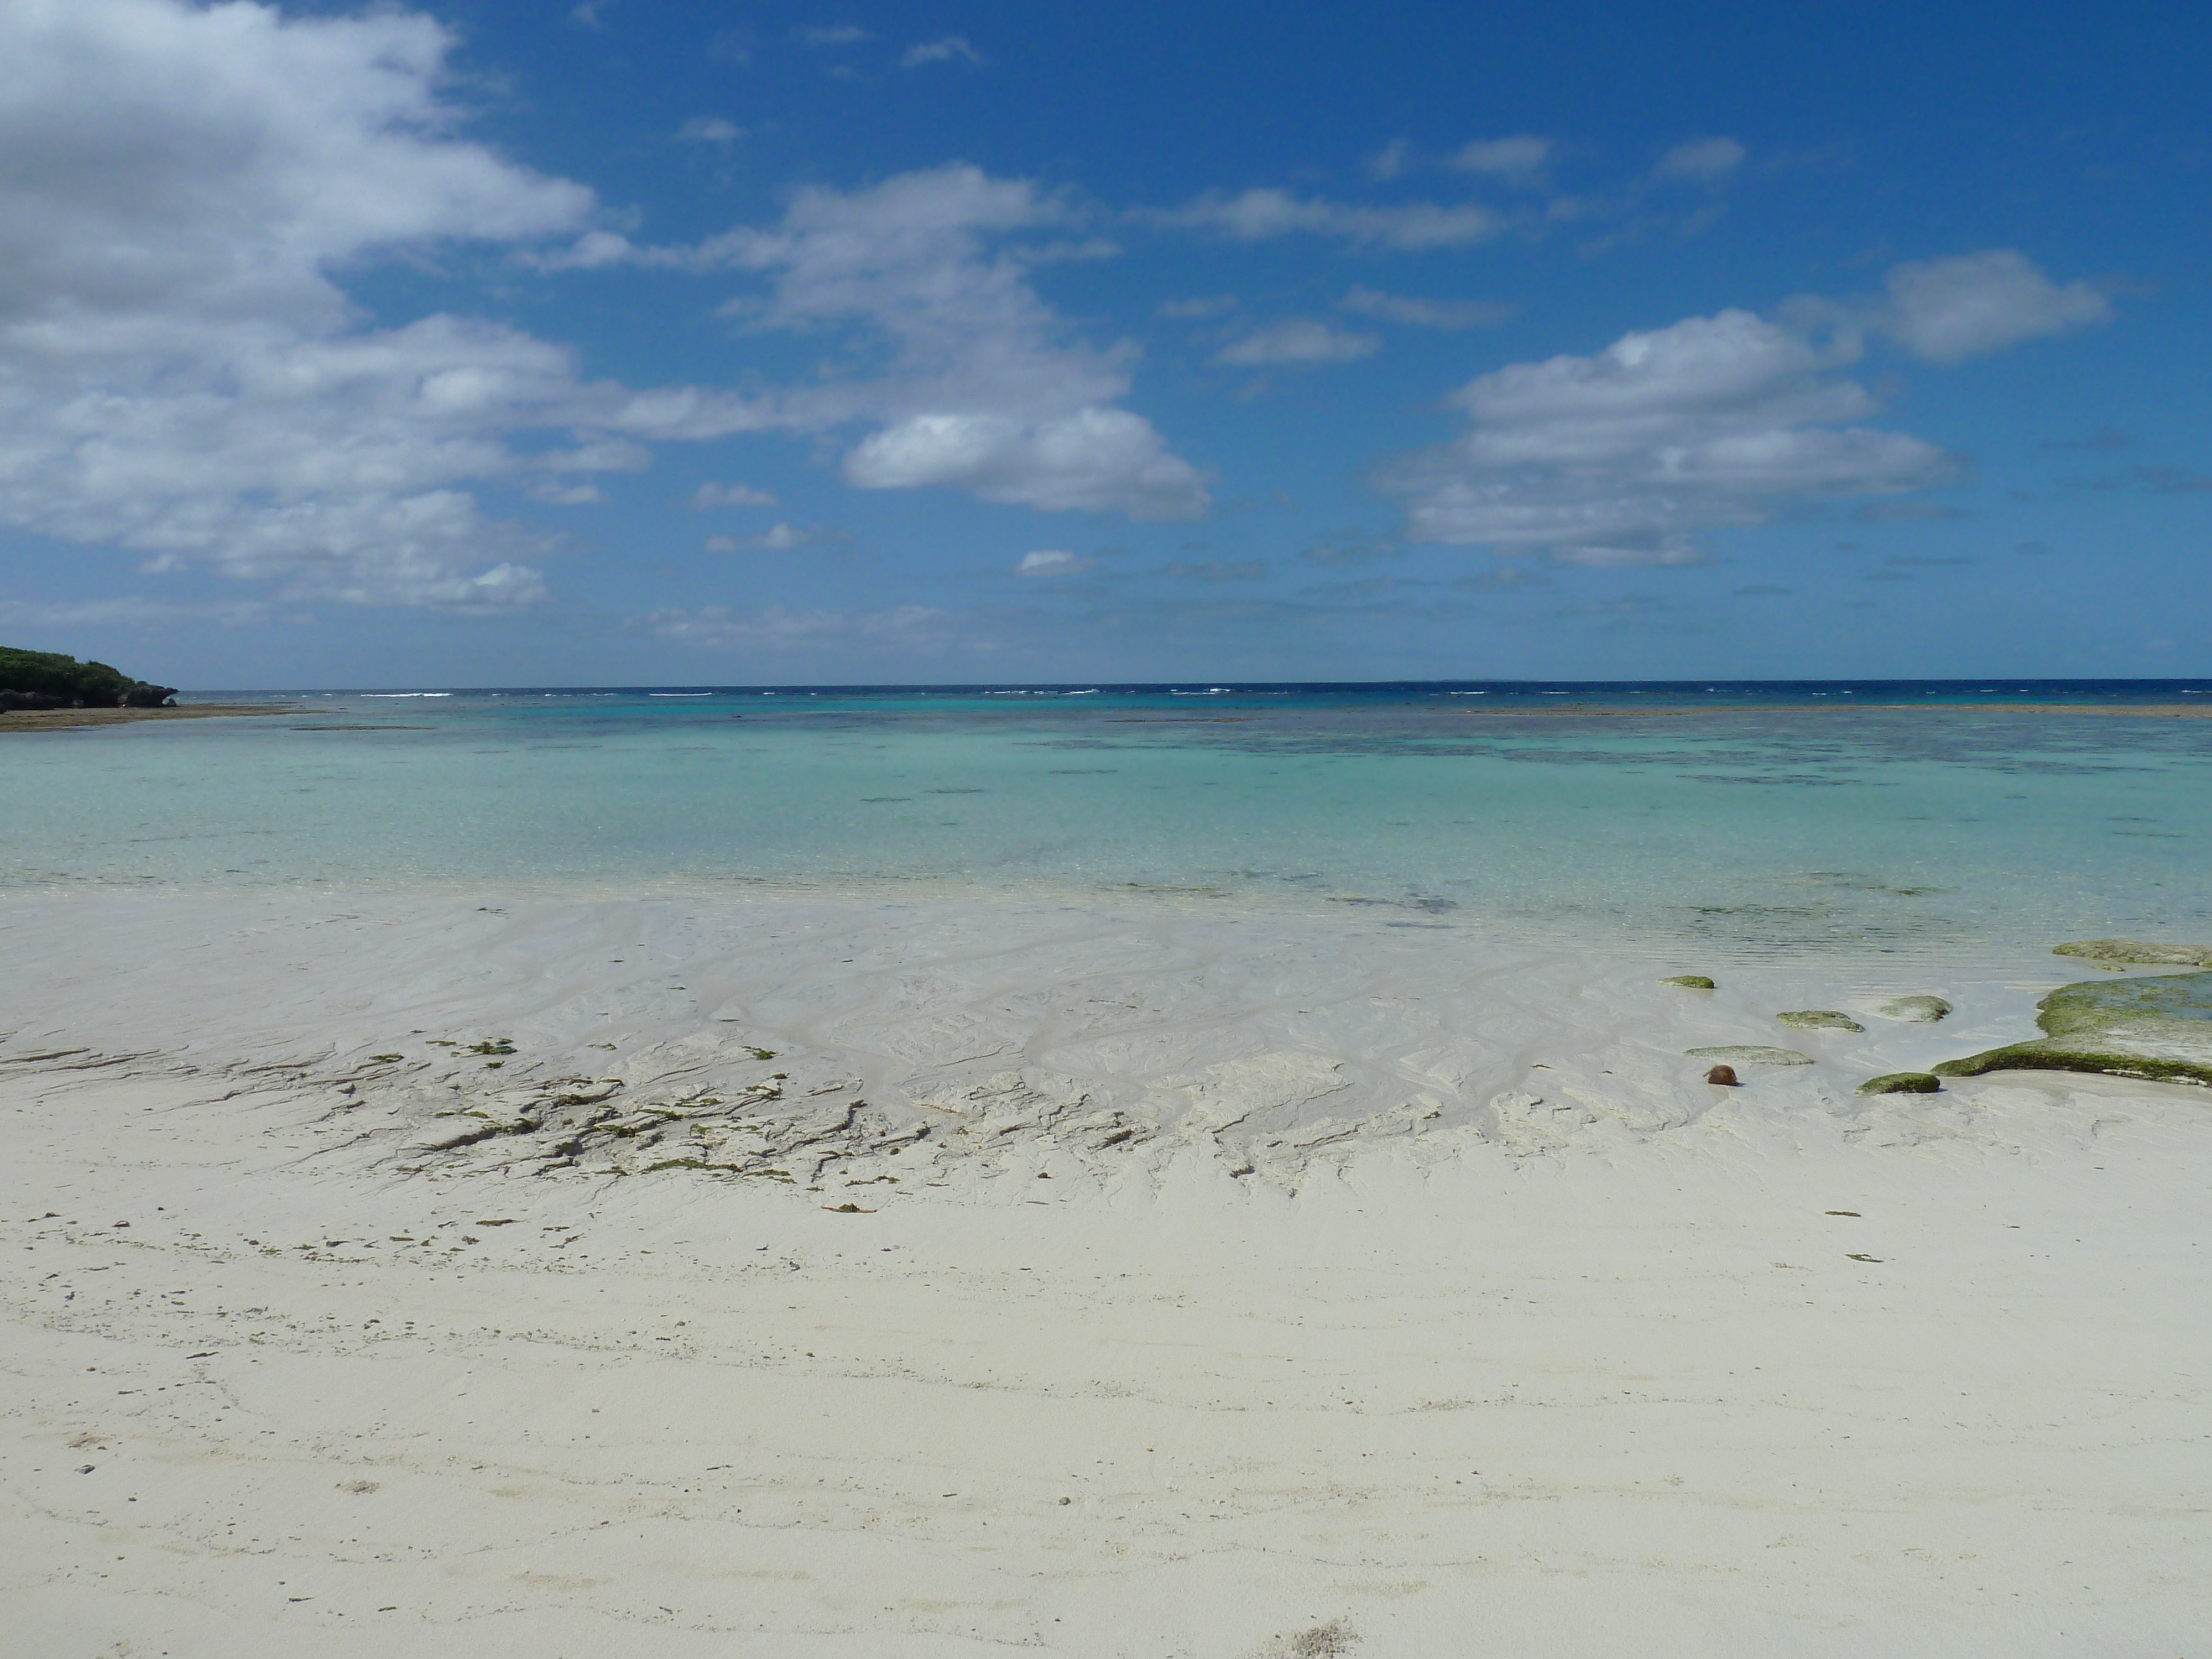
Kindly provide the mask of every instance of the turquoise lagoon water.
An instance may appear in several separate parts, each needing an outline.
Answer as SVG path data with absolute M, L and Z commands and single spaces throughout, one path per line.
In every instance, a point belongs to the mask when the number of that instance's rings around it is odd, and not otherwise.
M 1051 688 L 204 694 L 292 703 L 301 714 L 0 738 L 0 890 L 82 886 L 428 887 L 988 895 L 1069 903 L 1112 899 L 1366 915 L 1393 926 L 1488 928 L 1522 939 L 1763 952 L 1823 947 L 1957 957 L 2103 933 L 2211 933 L 2212 720 L 2087 711 L 2192 704 L 2212 690 L 2189 682 L 1842 684 Z

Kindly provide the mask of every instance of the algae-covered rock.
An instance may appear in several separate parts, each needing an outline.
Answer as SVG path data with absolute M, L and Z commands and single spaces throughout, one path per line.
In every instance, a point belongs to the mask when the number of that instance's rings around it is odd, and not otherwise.
M 1856 1086 L 1856 1093 L 1863 1096 L 1898 1093 L 1925 1093 L 1941 1091 L 1940 1078 L 1929 1073 L 1904 1072 L 1877 1076 Z
M 1661 984 L 1708 990 L 1715 989 L 1715 981 L 1709 976 L 1700 975 L 1689 974 L 1663 978 L 1658 981 Z
M 1917 994 L 1899 997 L 1881 1005 L 1876 1012 L 1884 1018 L 1896 1020 L 1919 1023 L 1932 1023 L 1944 1018 L 1953 1012 L 1952 1005 L 1940 996 Z
M 1863 1031 L 1865 1028 L 1843 1012 L 1832 1010 L 1802 1010 L 1780 1012 L 1776 1017 L 1778 1022 L 1795 1029 L 1808 1030 L 1836 1030 L 1856 1033 Z
M 2045 1069 L 2084 1072 L 2164 1081 L 2212 1085 L 2212 972 L 2069 984 L 2052 992 L 2039 1003 L 2038 1024 L 2046 1036 L 1939 1064 L 1931 1069 L 1941 1076 L 1967 1076 L 2004 1069 Z
M 2052 953 L 2111 964 L 2140 964 L 2212 967 L 2212 945 L 2167 944 L 2118 939 L 2109 939 L 2065 943 L 2055 947 Z
M 1758 1064 L 1784 1066 L 1809 1065 L 1814 1063 L 1810 1057 L 1792 1050 L 1764 1045 L 1723 1045 L 1696 1048 L 1685 1051 L 1691 1057 L 1741 1064 Z

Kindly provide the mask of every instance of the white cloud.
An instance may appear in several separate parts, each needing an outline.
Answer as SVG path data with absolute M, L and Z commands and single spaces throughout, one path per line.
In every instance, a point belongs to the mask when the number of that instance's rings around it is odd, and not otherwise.
M 1128 410 L 1092 405 L 1055 418 L 1036 420 L 985 414 L 927 414 L 906 416 L 865 440 L 844 458 L 843 476 L 857 488 L 885 489 L 944 485 L 965 489 L 985 500 L 1048 510 L 1122 511 L 1139 520 L 1200 517 L 1206 500 L 1194 469 L 1170 453 L 1150 422 Z
M 1079 574 L 1095 568 L 1096 561 L 1064 550 L 1039 550 L 1025 554 L 1014 568 L 1014 574 L 1025 577 L 1046 577 Z
M 1540 177 L 1554 149 L 1551 140 L 1528 135 L 1518 135 L 1493 140 L 1470 141 L 1446 161 L 1447 166 L 1459 172 L 1494 177 L 1509 183 L 1527 183 Z
M 1234 295 L 1219 295 L 1164 302 L 1158 308 L 1158 315 L 1166 318 L 1182 319 L 1204 319 L 1227 313 L 1237 309 L 1238 301 Z
M 1516 307 L 1494 302 L 1474 301 L 1440 301 L 1390 295 L 1355 283 L 1337 303 L 1342 309 L 1406 325 L 1452 330 L 1501 324 L 1512 316 Z
M 933 642 L 945 631 L 947 613 L 932 607 L 908 605 L 877 611 L 817 610 L 796 611 L 777 606 L 747 611 L 732 606 L 713 605 L 690 611 L 665 610 L 643 617 L 642 624 L 663 637 L 708 646 L 777 647 L 823 641 L 886 641 L 909 644 Z
M 841 25 L 837 26 L 801 26 L 792 30 L 792 39 L 800 44 L 817 48 L 832 48 L 860 44 L 875 38 L 871 31 L 857 26 Z
M 271 610 L 264 601 L 220 603 L 164 600 L 136 595 L 100 600 L 48 603 L 0 599 L 0 620 L 18 627 L 62 629 L 126 627 L 204 626 L 240 627 L 270 621 Z
M 1948 364 L 2034 337 L 2107 321 L 2112 313 L 2106 297 L 2086 281 L 2058 285 L 2016 250 L 2002 249 L 1897 265 L 1886 275 L 1887 302 L 1875 313 L 1873 325 L 1925 359 Z
M 981 67 L 985 60 L 965 38 L 957 35 L 946 35 L 937 40 L 913 45 L 900 57 L 899 66 L 903 69 L 911 69 L 935 63 L 963 61 L 973 67 Z
M 1715 137 L 1680 143 L 1667 151 L 1654 167 L 1655 176 L 1663 179 L 1711 181 L 1727 175 L 1741 167 L 1747 156 L 1744 145 L 1732 137 Z
M 1129 389 L 1130 343 L 1100 351 L 1078 341 L 1028 283 L 1029 248 L 1012 238 L 1066 228 L 1078 216 L 1026 181 L 993 179 L 973 167 L 957 165 L 897 176 L 861 191 L 801 190 L 774 229 L 738 228 L 692 247 L 640 249 L 614 236 L 597 240 L 590 263 L 629 262 L 756 273 L 769 282 L 768 295 L 732 306 L 756 330 L 860 329 L 884 350 L 878 374 L 829 379 L 773 395 L 751 411 L 762 425 L 819 430 L 865 422 L 877 427 L 843 457 L 843 477 L 860 489 L 958 487 L 989 501 L 1053 510 L 1117 511 L 1146 520 L 1202 517 L 1209 505 L 1203 475 L 1172 453 L 1148 420 L 1116 404 Z
M 0 10 L 0 155 L 33 159 L 0 171 L 0 522 L 66 540 L 130 547 L 171 570 L 197 562 L 299 595 L 483 611 L 535 602 L 544 585 L 526 562 L 544 539 L 487 519 L 463 483 L 493 478 L 557 499 L 590 500 L 590 473 L 644 464 L 636 439 L 741 429 L 761 417 L 743 401 L 694 392 L 643 393 L 579 380 L 571 352 L 502 325 L 444 315 L 365 330 L 331 272 L 449 239 L 520 240 L 577 228 L 593 204 L 582 186 L 531 172 L 456 134 L 461 113 L 442 92 L 450 36 L 430 18 L 395 10 L 293 21 L 254 3 L 202 8 L 167 0 L 37 0 Z M 511 433 L 566 430 L 574 447 L 532 457 L 509 447 Z
M 1468 382 L 1449 398 L 1471 417 L 1462 438 L 1398 461 L 1382 474 L 1383 488 L 1407 498 L 1409 536 L 1419 541 L 1545 546 L 1561 562 L 1603 566 L 1681 564 L 1699 562 L 1696 530 L 1760 522 L 1786 497 L 1893 493 L 1942 482 L 1954 471 L 1949 457 L 1919 439 L 1856 424 L 1875 413 L 1874 398 L 1802 338 L 1745 311 L 1730 311 L 1622 337 L 1601 354 L 1512 365 Z
M 732 143 L 744 135 L 743 130 L 725 118 L 715 116 L 696 116 L 686 120 L 678 132 L 678 137 L 684 141 L 721 144 Z
M 1212 359 L 1215 363 L 1235 366 L 1308 365 L 1356 361 L 1372 355 L 1379 344 L 1377 336 L 1337 330 L 1322 322 L 1294 317 L 1274 323 L 1220 349 Z
M 807 545 L 839 539 L 838 532 L 826 526 L 795 526 L 787 522 L 778 522 L 764 532 L 739 538 L 721 534 L 707 538 L 704 545 L 708 551 L 724 553 L 744 551 L 788 551 Z
M 1367 169 L 1370 176 L 1377 179 L 1395 179 L 1407 167 L 1411 153 L 1410 142 L 1402 137 L 1393 140 L 1368 158 Z
M 1506 228 L 1503 217 L 1476 204 L 1447 206 L 1428 204 L 1363 207 L 1318 198 L 1299 198 L 1282 189 L 1253 188 L 1234 196 L 1212 191 L 1182 208 L 1158 216 L 1162 222 L 1178 227 L 1212 230 L 1241 241 L 1257 241 L 1298 234 L 1334 237 L 1356 244 L 1377 245 L 1404 251 L 1465 246 L 1492 239 Z
M 701 484 L 692 496 L 690 504 L 696 510 L 725 507 L 775 506 L 777 498 L 770 492 L 739 483 L 706 482 Z

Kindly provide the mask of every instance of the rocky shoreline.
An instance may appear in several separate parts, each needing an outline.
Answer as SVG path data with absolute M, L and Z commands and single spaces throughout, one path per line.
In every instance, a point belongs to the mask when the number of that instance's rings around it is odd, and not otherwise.
M 0 732 L 46 731 L 116 725 L 149 720 L 172 720 L 223 717 L 296 714 L 301 711 L 294 707 L 210 703 L 182 706 L 172 705 L 148 708 L 115 707 L 0 709 Z

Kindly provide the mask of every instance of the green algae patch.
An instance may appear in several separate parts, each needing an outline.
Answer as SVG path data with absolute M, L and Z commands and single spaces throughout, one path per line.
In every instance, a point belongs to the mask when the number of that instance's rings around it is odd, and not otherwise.
M 2212 968 L 2212 945 L 2167 944 L 2118 939 L 2069 942 L 2054 947 L 2053 954 L 2078 957 L 2104 964 L 2176 965 Z
M 2153 1080 L 2212 1085 L 2212 972 L 2075 983 L 2055 990 L 2039 1003 L 2038 1024 L 2046 1036 L 1939 1064 L 1931 1069 L 1940 1076 L 1972 1076 L 2004 1069 L 2042 1069 L 2090 1073 Z
M 1802 1066 L 1814 1063 L 1810 1057 L 1793 1050 L 1765 1045 L 1725 1045 L 1696 1048 L 1684 1051 L 1690 1057 L 1727 1062 L 1781 1066 Z
M 1941 1091 L 1940 1078 L 1929 1073 L 1904 1072 L 1875 1077 L 1858 1085 L 1855 1092 L 1862 1096 L 1901 1093 L 1927 1093 Z
M 1898 997 L 1880 1006 L 1876 1011 L 1882 1018 L 1911 1023 L 1932 1023 L 1948 1017 L 1953 1011 L 1952 1005 L 1941 997 L 1923 994 Z
M 1666 985 L 1707 990 L 1716 989 L 1715 981 L 1710 976 L 1692 974 L 1662 978 L 1658 982 Z
M 1775 1016 L 1778 1022 L 1791 1028 L 1803 1030 L 1835 1030 L 1855 1033 L 1863 1032 L 1865 1028 L 1848 1015 L 1835 1010 L 1802 1010 L 1780 1012 Z

